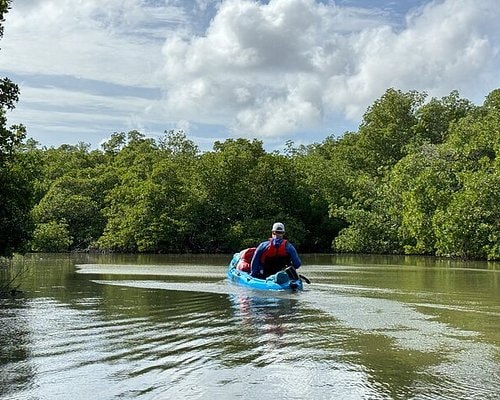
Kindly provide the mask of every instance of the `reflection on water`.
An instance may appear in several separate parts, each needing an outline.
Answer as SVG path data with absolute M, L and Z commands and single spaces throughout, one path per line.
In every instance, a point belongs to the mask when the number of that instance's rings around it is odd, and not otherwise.
M 498 399 L 500 392 L 500 298 L 499 269 L 488 264 L 443 265 L 428 258 L 306 256 L 303 272 L 314 282 L 302 293 L 263 293 L 239 287 L 226 281 L 225 274 L 229 257 L 137 256 L 62 256 L 38 255 L 31 258 L 32 266 L 22 285 L 27 294 L 21 298 L 0 300 L 0 399 L 87 399 L 91 398 L 188 399 L 208 398 L 285 399 Z
M 265 343 L 267 348 L 280 349 L 292 344 L 286 339 L 294 333 L 293 324 L 294 315 L 297 300 L 288 298 L 270 297 L 260 297 L 243 292 L 230 295 L 235 315 L 241 322 L 241 340 L 250 344 L 250 354 L 254 343 Z M 266 360 L 266 354 L 260 354 L 253 362 L 261 366 L 274 362 L 274 358 Z M 238 358 L 243 357 L 244 360 L 251 361 L 248 353 L 237 352 Z
M 35 372 L 32 367 L 27 361 L 30 356 L 29 351 L 30 331 L 22 302 L 18 303 L 10 304 L 6 307 L 7 301 L 0 299 L 0 365 L 2 366 L 0 376 L 0 394 L 18 391 L 26 383 L 32 382 Z

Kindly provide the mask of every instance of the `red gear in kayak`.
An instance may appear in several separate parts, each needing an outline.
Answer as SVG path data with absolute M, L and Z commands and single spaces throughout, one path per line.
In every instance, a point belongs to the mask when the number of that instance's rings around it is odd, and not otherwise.
M 250 273 L 251 269 L 250 264 L 253 256 L 256 250 L 256 247 L 252 247 L 241 251 L 240 254 L 240 259 L 238 263 L 237 264 L 237 269 L 245 272 Z

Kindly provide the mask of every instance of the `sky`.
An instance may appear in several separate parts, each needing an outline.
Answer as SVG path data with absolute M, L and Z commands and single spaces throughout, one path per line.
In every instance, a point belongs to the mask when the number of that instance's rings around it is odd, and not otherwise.
M 84 142 L 97 149 L 114 132 L 138 130 L 149 137 L 159 138 L 167 130 L 180 129 L 203 150 L 211 150 L 214 142 L 234 138 L 260 139 L 267 149 L 281 149 L 289 139 L 296 144 L 320 143 L 329 136 L 340 137 L 344 132 L 357 130 L 368 107 L 389 88 L 427 92 L 428 96 L 440 98 L 457 89 L 460 96 L 480 105 L 492 90 L 500 87 L 500 0 L 267 0 L 13 0 L 12 8 L 6 16 L 4 36 L 0 43 L 0 76 L 7 76 L 19 85 L 21 95 L 16 109 L 8 114 L 9 123 L 22 123 L 27 127 L 28 135 L 47 147 Z

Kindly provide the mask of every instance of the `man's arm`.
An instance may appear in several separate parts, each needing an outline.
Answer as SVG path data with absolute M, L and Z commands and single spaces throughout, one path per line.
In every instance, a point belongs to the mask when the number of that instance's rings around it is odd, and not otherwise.
M 301 266 L 301 261 L 295 248 L 291 243 L 287 242 L 286 247 L 286 249 L 287 251 L 290 256 L 293 267 L 297 269 Z
M 266 242 L 259 244 L 252 258 L 251 263 L 251 275 L 254 276 L 259 276 L 261 273 L 261 269 L 262 269 L 260 260 L 263 252 L 264 251 Z

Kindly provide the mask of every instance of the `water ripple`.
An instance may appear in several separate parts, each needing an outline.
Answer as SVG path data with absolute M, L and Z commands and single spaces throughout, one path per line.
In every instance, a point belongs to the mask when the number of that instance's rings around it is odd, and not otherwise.
M 58 287 L 59 297 L 44 296 L 40 293 L 17 308 L 0 309 L 0 351 L 2 366 L 0 377 L 0 399 L 30 398 L 45 399 L 171 399 L 304 399 L 485 399 L 492 400 L 500 391 L 498 347 L 493 336 L 485 338 L 498 321 L 497 304 L 484 301 L 459 303 L 450 295 L 385 288 L 371 288 L 360 285 L 334 284 L 326 280 L 301 293 L 265 294 L 240 289 L 224 280 L 223 275 L 207 267 L 209 279 L 201 280 L 182 266 L 175 266 L 162 274 L 157 266 L 128 267 L 127 276 L 119 276 L 122 266 L 94 266 L 81 268 L 71 296 Z M 481 332 L 455 317 L 458 312 L 465 321 L 476 318 L 488 318 L 492 321 Z

